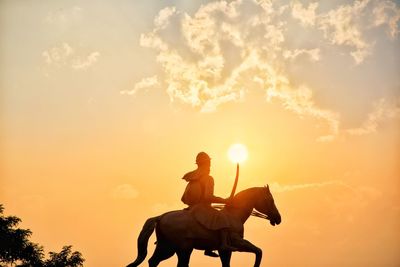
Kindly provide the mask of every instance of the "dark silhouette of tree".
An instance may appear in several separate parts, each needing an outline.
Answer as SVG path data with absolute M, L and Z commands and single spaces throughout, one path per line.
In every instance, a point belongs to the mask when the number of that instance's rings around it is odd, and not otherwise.
M 32 242 L 29 239 L 32 233 L 29 229 L 24 229 L 18 228 L 18 225 L 21 221 L 21 219 L 15 216 L 7 216 L 3 215 L 4 208 L 2 204 L 0 204 L 0 267 L 6 266 L 27 267 L 74 267 L 83 266 L 84 259 L 82 257 L 81 253 L 77 251 L 72 252 L 71 246 L 64 246 L 60 252 L 50 252 L 47 260 L 45 257 L 43 246 Z
M 58 253 L 54 252 L 50 252 L 49 254 L 50 258 L 46 260 L 44 266 L 47 267 L 55 267 L 68 266 L 73 267 L 78 266 L 82 266 L 84 260 L 82 257 L 81 253 L 77 251 L 72 252 L 71 249 L 72 246 L 64 246 L 61 251 L 61 252 Z

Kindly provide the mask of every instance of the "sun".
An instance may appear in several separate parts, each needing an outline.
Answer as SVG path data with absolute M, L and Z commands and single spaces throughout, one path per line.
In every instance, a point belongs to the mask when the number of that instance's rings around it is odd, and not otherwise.
M 228 151 L 228 156 L 231 161 L 235 163 L 241 163 L 247 159 L 248 154 L 246 146 L 238 143 L 236 144 L 231 145 Z

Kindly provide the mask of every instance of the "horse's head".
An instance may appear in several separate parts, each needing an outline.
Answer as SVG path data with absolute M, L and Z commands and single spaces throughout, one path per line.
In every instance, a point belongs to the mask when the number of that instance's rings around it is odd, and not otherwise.
M 267 186 L 260 188 L 258 197 L 257 197 L 255 205 L 255 209 L 259 212 L 265 214 L 270 222 L 270 224 L 274 226 L 280 224 L 281 222 L 281 216 L 274 202 L 274 200 L 269 188 L 268 184 Z

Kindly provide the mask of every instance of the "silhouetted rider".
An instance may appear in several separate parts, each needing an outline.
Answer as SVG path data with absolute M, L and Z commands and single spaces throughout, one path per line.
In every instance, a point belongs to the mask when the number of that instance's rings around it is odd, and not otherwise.
M 196 170 L 186 173 L 182 179 L 186 180 L 188 184 L 181 199 L 185 204 L 189 205 L 189 209 L 199 223 L 200 223 L 208 229 L 213 230 L 220 230 L 220 250 L 234 250 L 234 248 L 229 245 L 229 222 L 225 214 L 214 209 L 211 205 L 213 203 L 222 203 L 226 204 L 230 199 L 225 199 L 220 197 L 214 196 L 214 180 L 210 173 L 211 159 L 208 154 L 204 152 L 200 152 L 196 157 L 196 163 L 198 167 Z M 205 254 L 209 256 L 218 256 L 216 253 L 206 249 Z

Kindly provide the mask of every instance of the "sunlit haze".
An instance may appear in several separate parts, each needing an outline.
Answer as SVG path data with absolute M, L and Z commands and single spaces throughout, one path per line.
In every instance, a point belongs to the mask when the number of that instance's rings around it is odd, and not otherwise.
M 245 226 L 245 237 L 263 250 L 262 266 L 281 267 L 399 267 L 400 260 L 400 0 L 343 0 L 321 1 L 297 0 L 262 0 L 202 1 L 56 0 L 27 1 L 1 0 L 0 5 L 0 198 L 6 215 L 16 215 L 22 219 L 21 227 L 32 229 L 32 241 L 42 244 L 46 251 L 59 251 L 63 245 L 71 245 L 83 255 L 87 267 L 125 266 L 136 258 L 137 239 L 146 219 L 173 210 L 186 208 L 180 200 L 187 184 L 182 175 L 196 169 L 196 155 L 203 150 L 212 158 L 210 174 L 214 179 L 216 197 L 228 198 L 234 182 L 236 168 L 234 164 L 247 157 L 240 147 L 238 156 L 228 157 L 228 151 L 232 144 L 243 144 L 249 155 L 241 167 L 237 193 L 249 187 L 262 187 L 268 184 L 282 218 L 282 224 L 273 226 L 263 219 L 250 217 Z M 220 266 L 220 260 L 204 256 L 201 251 L 194 251 L 190 267 Z M 231 266 L 252 266 L 255 255 L 244 253 L 233 253 Z M 159 265 L 165 267 L 177 266 L 176 256 Z M 153 253 L 155 238 L 153 233 L 148 244 L 149 256 Z
M 248 153 L 247 148 L 242 144 L 233 144 L 235 145 L 231 145 L 228 151 L 228 155 L 230 160 L 235 163 L 241 163 L 247 159 Z

